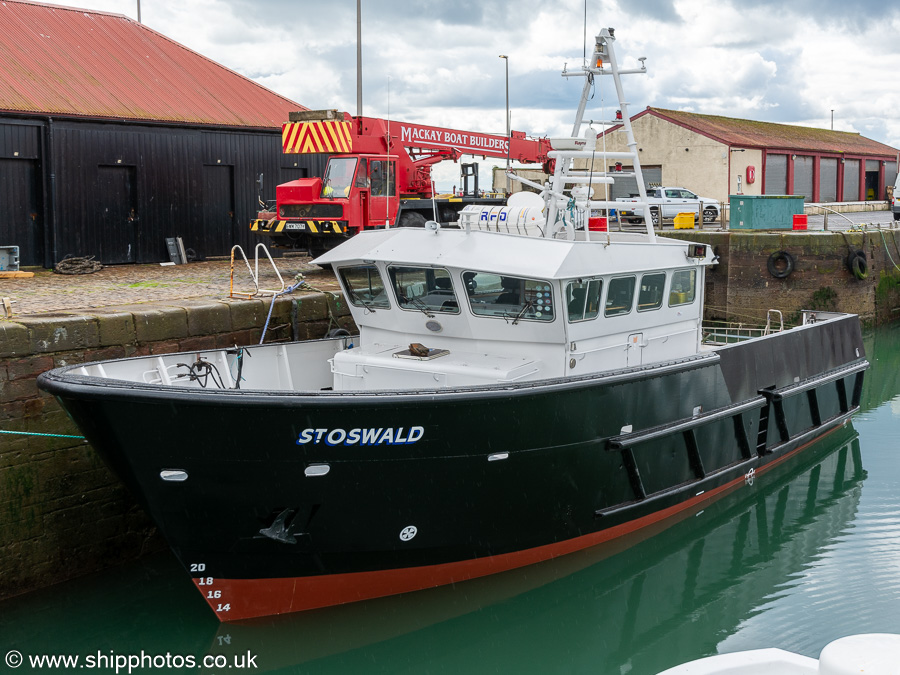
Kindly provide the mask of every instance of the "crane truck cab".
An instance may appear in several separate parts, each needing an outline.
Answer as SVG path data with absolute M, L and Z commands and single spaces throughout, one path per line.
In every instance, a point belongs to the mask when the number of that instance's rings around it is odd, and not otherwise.
M 275 211 L 260 212 L 251 229 L 262 235 L 268 235 L 276 246 L 305 249 L 313 256 L 318 256 L 337 245 L 346 238 L 363 229 L 388 226 L 394 223 L 399 206 L 396 179 L 397 156 L 360 154 L 356 155 L 331 155 L 323 177 L 297 179 L 277 186 Z

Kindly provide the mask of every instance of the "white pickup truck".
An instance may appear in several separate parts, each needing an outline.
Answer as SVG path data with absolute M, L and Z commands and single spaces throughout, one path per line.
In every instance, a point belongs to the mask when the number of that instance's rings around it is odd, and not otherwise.
M 715 221 L 719 214 L 720 204 L 716 199 L 701 197 L 686 189 L 678 187 L 655 187 L 647 190 L 651 219 L 654 225 L 659 225 L 660 212 L 664 221 L 671 220 L 680 213 L 693 212 L 696 218 L 702 207 L 703 221 L 708 223 Z M 619 217 L 622 222 L 643 221 L 643 210 L 641 206 L 629 207 L 627 202 L 636 202 L 641 200 L 637 197 L 624 198 L 620 197 L 615 201 L 624 203 L 618 210 Z

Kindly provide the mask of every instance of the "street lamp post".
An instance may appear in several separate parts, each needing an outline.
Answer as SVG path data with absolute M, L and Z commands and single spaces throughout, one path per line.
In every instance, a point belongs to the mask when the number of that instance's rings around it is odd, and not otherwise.
M 510 156 L 511 136 L 510 123 L 509 100 L 509 80 L 508 59 L 508 55 L 499 55 L 499 58 L 504 59 L 505 63 L 506 81 L 506 125 L 507 147 L 507 154 L 506 171 L 509 172 L 510 166 Z M 511 187 L 509 176 L 507 174 L 506 179 L 506 193 L 509 195 Z
M 362 64 L 361 41 L 361 1 L 357 0 L 357 87 L 357 116 L 361 117 L 363 115 L 362 90 Z

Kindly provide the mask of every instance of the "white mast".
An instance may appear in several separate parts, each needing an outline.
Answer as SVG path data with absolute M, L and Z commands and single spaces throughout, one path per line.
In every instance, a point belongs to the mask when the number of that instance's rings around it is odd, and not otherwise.
M 556 159 L 556 166 L 549 190 L 545 190 L 547 221 L 545 236 L 552 236 L 556 230 L 555 225 L 560 218 L 560 206 L 567 198 L 562 194 L 567 182 L 594 183 L 611 182 L 617 177 L 635 177 L 644 211 L 645 223 L 649 240 L 655 240 L 639 158 L 621 82 L 621 74 L 647 73 L 643 58 L 639 69 L 620 71 L 613 47 L 615 29 L 605 28 L 596 36 L 594 51 L 588 64 L 582 66 L 580 73 L 563 70 L 562 77 L 586 77 L 575 118 L 571 139 L 551 139 L 551 145 L 558 148 L 549 153 L 550 158 Z M 606 152 L 587 147 L 587 143 L 580 137 L 586 105 L 594 85 L 594 77 L 612 74 L 622 119 L 601 122 L 608 126 L 622 124 L 626 133 L 628 152 Z M 573 159 L 600 159 L 606 163 L 609 159 L 632 161 L 634 172 L 609 172 L 606 167 L 601 171 L 589 171 L 590 178 L 585 179 L 585 172 L 576 172 L 571 176 Z M 593 208 L 618 208 L 618 203 L 611 201 L 594 201 L 587 199 L 578 201 L 577 208 L 589 211 Z M 570 237 L 574 236 L 574 230 L 569 222 Z M 596 144 L 596 139 L 588 141 Z

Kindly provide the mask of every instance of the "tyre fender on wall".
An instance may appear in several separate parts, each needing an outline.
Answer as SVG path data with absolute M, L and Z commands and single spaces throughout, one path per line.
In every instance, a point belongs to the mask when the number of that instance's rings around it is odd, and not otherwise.
M 795 259 L 791 254 L 785 251 L 778 251 L 770 255 L 767 262 L 767 268 L 770 274 L 776 278 L 785 278 L 793 272 L 795 265 Z
M 862 280 L 866 279 L 868 275 L 868 263 L 864 251 L 857 251 L 850 259 L 850 265 L 852 273 L 857 279 Z

